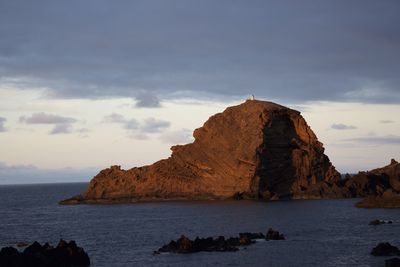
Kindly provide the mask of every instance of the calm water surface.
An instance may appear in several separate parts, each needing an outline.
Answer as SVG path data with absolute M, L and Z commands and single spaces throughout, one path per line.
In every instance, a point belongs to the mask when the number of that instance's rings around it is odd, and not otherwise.
M 285 201 L 279 202 L 230 201 L 214 202 L 174 202 L 121 205 L 92 205 L 60 206 L 57 202 L 84 190 L 88 184 L 49 184 L 36 185 L 0 186 L 0 246 L 15 245 L 18 241 L 30 242 L 35 241 L 55 243 L 61 238 L 68 240 L 74 240 L 88 252 L 93 266 L 105 267 L 114 266 L 384 266 L 384 257 L 374 257 L 369 255 L 370 250 L 379 242 L 386 241 L 400 247 L 400 211 L 385 209 L 368 210 L 354 208 L 355 200 Z M 221 235 L 232 236 L 244 231 L 265 232 L 270 226 L 285 234 L 288 240 L 259 242 L 235 253 L 199 253 L 187 255 L 166 254 L 154 255 L 151 253 L 165 243 L 184 234 L 192 238 Z M 393 225 L 369 226 L 369 221 L 377 218 L 396 221 Z

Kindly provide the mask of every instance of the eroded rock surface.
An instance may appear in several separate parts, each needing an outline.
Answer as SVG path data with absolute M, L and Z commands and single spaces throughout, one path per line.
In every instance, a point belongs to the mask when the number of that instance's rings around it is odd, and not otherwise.
M 355 206 L 365 208 L 400 208 L 400 164 L 396 160 L 392 159 L 390 164 L 382 168 L 375 169 L 367 172 L 361 172 L 347 182 L 354 187 L 347 187 L 358 195 L 356 196 L 366 197 Z
M 305 190 L 299 194 L 295 195 L 295 198 L 310 199 L 333 198 L 341 198 L 364 197 L 365 199 L 358 203 L 356 207 L 375 208 L 400 208 L 400 165 L 396 160 L 392 159 L 389 165 L 368 171 L 363 171 L 351 177 L 349 176 L 344 179 L 341 179 L 337 181 L 322 181 L 315 184 L 311 185 Z
M 83 194 L 61 202 L 62 204 L 127 202 L 176 199 L 220 199 L 236 197 L 245 198 L 277 199 L 284 198 L 310 198 L 311 195 L 303 194 L 323 182 L 333 187 L 340 181 L 340 176 L 324 153 L 324 148 L 299 112 L 271 102 L 253 100 L 249 100 L 237 106 L 229 107 L 223 112 L 212 116 L 203 126 L 194 131 L 194 142 L 186 145 L 179 145 L 171 147 L 172 155 L 167 159 L 161 160 L 151 165 L 123 170 L 117 165 L 103 170 L 91 180 L 89 187 Z

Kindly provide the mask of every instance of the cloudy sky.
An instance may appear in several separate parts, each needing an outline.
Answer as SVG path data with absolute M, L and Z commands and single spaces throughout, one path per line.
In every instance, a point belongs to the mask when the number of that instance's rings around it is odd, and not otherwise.
M 396 0 L 374 1 L 363 0 L 283 1 L 222 1 L 161 0 L 129 1 L 59 1 L 55 0 L 41 1 L 0 0 L 0 183 L 87 181 L 101 169 L 113 164 L 121 165 L 125 168 L 151 163 L 170 154 L 169 148 L 172 144 L 191 142 L 193 129 L 199 127 L 212 114 L 223 111 L 226 106 L 239 104 L 250 94 L 255 94 L 256 98 L 272 101 L 300 110 L 325 147 L 328 155 L 340 172 L 354 172 L 384 165 L 392 158 L 400 159 L 400 15 L 400 2 Z

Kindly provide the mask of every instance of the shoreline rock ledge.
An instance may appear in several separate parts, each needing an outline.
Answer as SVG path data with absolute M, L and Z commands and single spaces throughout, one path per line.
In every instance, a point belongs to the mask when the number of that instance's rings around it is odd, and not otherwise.
M 242 199 L 259 199 L 272 200 L 286 198 L 307 198 L 307 191 L 312 190 L 311 198 L 320 198 L 325 196 L 314 193 L 321 183 L 329 185 L 329 190 L 319 190 L 328 197 L 335 197 L 335 191 L 342 191 L 337 185 L 340 181 L 340 176 L 324 152 L 323 144 L 318 139 L 299 112 L 271 102 L 255 100 L 248 100 L 240 105 L 229 107 L 223 112 L 211 116 L 203 126 L 195 130 L 193 134 L 195 139 L 193 143 L 171 147 L 172 153 L 169 158 L 158 161 L 151 165 L 123 170 L 117 165 L 103 170 L 92 179 L 86 192 L 59 203 L 63 204 L 98 203 L 116 203 L 146 201 L 176 200 L 225 199 L 231 198 Z

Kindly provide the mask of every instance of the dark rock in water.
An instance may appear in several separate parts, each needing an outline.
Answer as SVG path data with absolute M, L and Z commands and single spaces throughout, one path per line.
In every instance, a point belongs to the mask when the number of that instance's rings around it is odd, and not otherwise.
M 203 251 L 210 252 L 232 252 L 237 251 L 239 246 L 247 246 L 254 243 L 256 239 L 261 239 L 267 237 L 261 233 L 240 233 L 238 237 L 231 237 L 227 239 L 223 236 L 220 236 L 216 238 L 211 237 L 203 238 L 196 237 L 196 240 L 191 240 L 183 235 L 179 239 L 175 241 L 173 240 L 169 243 L 163 246 L 153 253 L 158 254 L 163 252 L 182 253 L 191 253 Z M 279 234 L 279 232 L 269 229 L 273 232 L 269 232 L 270 234 L 271 240 L 279 240 L 284 239 L 283 235 Z
M 265 239 L 265 235 L 262 233 L 251 233 L 245 232 L 247 233 L 239 233 L 239 237 L 243 237 L 247 236 L 248 238 L 252 240 L 255 239 Z
M 394 223 L 390 220 L 388 221 L 380 220 L 377 219 L 372 221 L 368 224 L 371 225 L 378 225 L 387 224 L 391 224 Z
M 168 244 L 160 248 L 157 252 L 161 252 L 184 253 L 191 253 L 203 251 L 209 251 L 207 252 L 216 251 L 220 252 L 233 251 L 237 251 L 236 245 L 239 244 L 239 240 L 235 240 L 231 239 L 225 240 L 226 239 L 222 236 L 215 239 L 211 237 L 205 238 L 198 238 L 198 236 L 195 240 L 191 240 L 183 235 L 176 241 L 172 241 Z
M 26 260 L 24 257 L 22 257 L 18 250 L 12 247 L 5 247 L 1 249 L 0 254 L 0 266 L 5 267 L 20 267 L 25 266 Z
M 82 267 L 90 265 L 90 259 L 84 250 L 76 245 L 74 241 L 67 242 L 63 240 L 60 240 L 59 244 L 54 248 L 47 243 L 42 246 L 36 241 L 27 247 L 23 252 L 19 252 L 17 249 L 10 247 L 3 248 L 0 253 L 0 266 L 5 267 L 51 267 L 55 266 L 60 267 Z
M 279 233 L 279 231 L 276 231 L 271 228 L 270 228 L 267 233 L 265 239 L 268 240 L 285 240 L 285 239 L 284 235 Z
M 400 251 L 397 247 L 393 246 L 389 243 L 385 242 L 387 243 L 379 243 L 376 247 L 372 249 L 371 254 L 371 255 L 378 256 L 391 256 L 400 255 Z
M 400 267 L 400 258 L 390 258 L 392 259 L 385 260 L 385 267 Z
M 29 243 L 25 242 L 17 242 L 16 245 L 18 248 L 25 247 L 29 246 Z

